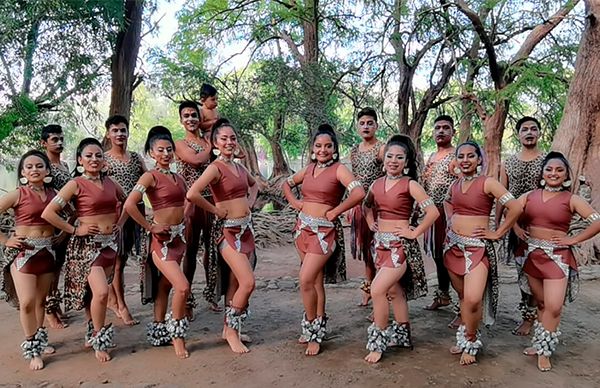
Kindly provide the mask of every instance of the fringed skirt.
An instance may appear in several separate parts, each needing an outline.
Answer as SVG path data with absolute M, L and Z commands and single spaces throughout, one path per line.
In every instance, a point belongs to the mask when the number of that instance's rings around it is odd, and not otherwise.
M 368 226 L 362 211 L 362 205 L 356 205 L 351 211 L 351 237 L 350 241 L 352 258 L 367 262 L 373 262 L 373 256 L 370 248 L 373 237 L 373 233 Z

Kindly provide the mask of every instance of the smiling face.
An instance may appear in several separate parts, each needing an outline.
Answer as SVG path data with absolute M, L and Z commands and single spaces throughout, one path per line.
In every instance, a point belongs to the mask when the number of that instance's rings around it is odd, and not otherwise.
M 114 124 L 110 125 L 107 131 L 107 135 L 112 145 L 121 147 L 125 148 L 127 144 L 128 137 L 129 135 L 127 125 L 124 123 Z
M 214 140 L 215 146 L 220 152 L 222 156 L 228 158 L 232 158 L 236 149 L 238 145 L 237 136 L 235 132 L 232 127 L 228 126 L 224 126 L 219 128 Z
M 477 167 L 482 164 L 482 160 L 480 156 L 479 156 L 475 147 L 469 144 L 467 144 L 460 147 L 457 151 L 456 158 L 460 168 L 463 175 L 473 175 L 477 171 Z
M 567 167 L 562 160 L 558 159 L 550 159 L 546 164 L 543 169 L 542 176 L 546 183 L 546 187 L 561 187 L 563 183 L 569 178 L 569 173 Z
M 95 144 L 90 144 L 83 148 L 81 154 L 78 158 L 78 163 L 83 167 L 85 172 L 92 175 L 96 175 L 99 174 L 104 166 L 104 161 L 103 152 L 101 148 Z
M 358 119 L 357 123 L 357 127 L 358 133 L 363 139 L 367 141 L 372 139 L 375 135 L 378 128 L 378 124 L 375 118 L 371 116 L 367 115 L 363 115 Z
M 328 162 L 333 159 L 333 155 L 336 151 L 335 149 L 335 145 L 330 135 L 326 134 L 321 134 L 316 137 L 313 144 L 312 151 L 316 157 L 316 161 L 320 163 L 324 163 Z
M 529 148 L 533 148 L 537 145 L 541 132 L 539 127 L 533 120 L 523 122 L 519 128 L 518 133 L 518 137 L 520 142 L 524 147 Z
M 26 178 L 28 182 L 34 184 L 43 182 L 43 179 L 49 174 L 49 170 L 44 160 L 37 156 L 31 155 L 24 159 L 21 172 L 21 176 Z
M 159 139 L 154 142 L 150 150 L 150 155 L 156 162 L 159 167 L 167 169 L 172 161 L 174 156 L 174 149 L 173 144 L 168 140 L 163 139 Z
M 185 107 L 187 108 L 183 108 L 180 114 L 180 122 L 183 126 L 186 131 L 195 133 L 199 130 L 200 121 L 199 110 L 189 107 Z
M 440 120 L 434 123 L 433 134 L 434 140 L 438 146 L 444 147 L 449 146 L 451 142 L 454 134 L 454 128 L 451 122 L 444 120 Z
M 389 175 L 395 176 L 403 174 L 403 170 L 407 164 L 407 159 L 406 150 L 402 146 L 396 145 L 392 145 L 387 148 L 384 157 L 384 166 L 387 173 Z

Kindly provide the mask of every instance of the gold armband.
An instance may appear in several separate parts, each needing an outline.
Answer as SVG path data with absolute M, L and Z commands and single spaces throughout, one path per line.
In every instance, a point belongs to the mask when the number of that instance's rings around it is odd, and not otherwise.
M 57 204 L 58 204 L 61 209 L 65 207 L 66 205 L 66 201 L 61 197 L 57 195 L 51 201 Z
M 348 192 L 350 192 L 357 188 L 357 187 L 361 187 L 362 185 L 359 181 L 355 180 L 351 182 L 350 182 L 346 188 Z
M 498 199 L 498 202 L 503 206 L 511 200 L 513 200 L 515 199 L 513 195 L 509 192 L 507 192 Z
M 600 220 L 600 214 L 596 212 L 591 214 L 584 220 L 587 222 L 591 224 L 592 223 Z
M 427 198 L 419 203 L 419 206 L 421 210 L 426 210 L 424 209 L 430 206 L 435 206 L 435 204 L 431 198 Z
M 137 191 L 143 194 L 146 192 L 147 188 L 144 186 L 138 183 L 133 187 L 132 191 Z

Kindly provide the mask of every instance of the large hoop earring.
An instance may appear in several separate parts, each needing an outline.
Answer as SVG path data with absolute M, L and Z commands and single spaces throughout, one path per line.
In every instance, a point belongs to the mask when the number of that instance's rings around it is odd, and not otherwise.
M 336 153 L 335 152 L 332 156 L 333 159 L 337 159 L 338 158 L 338 154 Z
M 215 156 L 219 156 L 221 154 L 220 150 L 215 148 L 215 149 L 212 150 L 212 152 Z
M 85 171 L 84 170 L 83 166 L 79 165 L 76 167 L 76 171 L 81 174 Z
M 480 174 L 482 170 L 482 166 L 480 165 L 478 165 L 476 169 L 477 173 Z
M 51 176 L 47 176 L 43 178 L 43 182 L 47 184 L 51 183 L 53 179 L 53 177 Z
M 546 181 L 543 179 L 541 179 L 539 183 L 540 185 L 540 186 L 544 187 L 546 185 Z
M 26 185 L 28 183 L 28 179 L 25 177 L 21 177 L 20 179 L 19 177 L 19 181 L 22 185 Z
M 316 155 L 313 151 L 313 153 L 311 153 L 310 159 L 313 161 L 317 160 L 316 159 Z
M 408 175 L 409 171 L 410 171 L 409 168 L 404 168 L 403 170 L 403 174 L 406 175 Z
M 564 188 L 568 188 L 571 187 L 572 183 L 572 181 L 571 180 L 567 180 L 563 182 L 562 185 Z

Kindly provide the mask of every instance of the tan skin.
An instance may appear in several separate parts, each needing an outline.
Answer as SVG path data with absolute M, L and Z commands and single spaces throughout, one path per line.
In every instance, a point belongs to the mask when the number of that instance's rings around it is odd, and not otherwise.
M 218 103 L 218 95 L 201 98 L 202 108 L 202 119 L 200 125 L 200 129 L 203 131 L 209 131 L 216 122 L 220 117 L 219 113 L 217 109 Z
M 542 154 L 538 147 L 538 141 L 541 134 L 541 130 L 535 122 L 531 120 L 522 123 L 517 132 L 517 136 L 522 147 L 518 155 L 518 158 L 523 161 L 530 161 L 535 159 Z M 513 330 L 513 334 L 524 336 L 529 335 L 534 321 L 524 320 Z M 507 189 L 509 186 L 509 180 L 505 164 L 503 161 L 500 170 L 500 181 Z M 496 211 L 496 223 L 500 222 L 503 212 L 503 206 L 497 204 Z M 535 306 L 535 301 L 530 301 L 530 305 Z
M 222 219 L 242 218 L 251 214 L 251 207 L 256 198 L 258 188 L 253 177 L 247 172 L 249 190 L 248 197 L 239 198 L 217 202 L 214 205 L 205 199 L 201 194 L 206 187 L 219 181 L 222 176 L 214 163 L 219 163 L 237 176 L 244 167 L 232 161 L 237 147 L 237 135 L 231 126 L 220 127 L 214 139 L 214 145 L 220 152 L 222 160 L 218 160 L 209 165 L 199 179 L 192 185 L 187 194 L 187 200 Z M 238 252 L 227 244 L 220 252 L 232 272 L 231 281 L 227 288 L 226 301 L 230 301 L 231 306 L 238 310 L 244 310 L 255 287 L 254 274 L 249 260 L 246 254 Z M 246 353 L 250 350 L 242 343 L 238 331 L 224 325 L 223 334 L 233 352 L 238 353 Z
M 325 296 L 323 280 L 323 269 L 326 262 L 333 252 L 326 255 L 321 255 L 310 253 L 304 254 L 298 250 L 302 263 L 299 277 L 302 297 L 307 319 L 311 321 L 320 316 L 325 316 Z M 324 218 L 330 221 L 334 221 L 342 214 L 356 205 L 364 198 L 365 194 L 363 187 L 358 187 L 351 191 L 346 200 L 335 207 L 320 203 L 302 201 L 295 197 L 287 181 L 283 185 L 283 190 L 287 200 L 293 208 L 313 217 Z M 316 136 L 312 149 L 318 163 L 327 163 L 333 159 L 333 153 L 337 151 L 332 139 L 328 134 Z M 346 187 L 356 178 L 344 165 L 338 165 L 336 176 L 339 182 Z M 317 355 L 320 350 L 320 344 L 316 342 L 308 342 L 305 354 L 311 356 Z M 293 181 L 298 185 L 303 182 L 307 166 L 292 176 Z M 323 173 L 324 169 L 316 168 L 314 172 L 315 177 Z
M 546 330 L 553 332 L 558 328 L 561 318 L 562 308 L 564 303 L 568 281 L 566 277 L 562 279 L 538 279 L 528 275 L 528 281 L 535 298 L 538 302 L 538 320 Z M 600 221 L 595 221 L 577 235 L 569 236 L 563 231 L 539 227 L 528 226 L 525 230 L 516 224 L 513 228 L 518 236 L 525 241 L 529 238 L 551 241 L 558 246 L 573 246 L 589 239 L 600 233 Z M 565 180 L 569 179 L 568 167 L 559 159 L 550 159 L 543 169 L 543 178 L 546 182 L 546 187 L 553 188 L 560 188 Z M 585 200 L 577 195 L 572 195 L 570 202 L 570 209 L 573 214 L 577 214 L 584 219 L 596 212 Z M 551 358 L 541 355 L 538 358 L 538 368 L 543 371 L 551 370 Z M 558 192 L 550 192 L 545 190 L 542 195 L 542 201 L 547 202 L 561 193 Z M 525 206 L 529 192 L 518 198 L 521 206 Z M 527 355 L 536 355 L 535 349 L 527 348 L 523 353 Z
M 26 338 L 33 337 L 39 327 L 44 326 L 45 300 L 54 276 L 52 272 L 39 275 L 21 273 L 14 262 L 10 267 L 10 273 L 13 278 L 19 302 L 19 317 Z M 54 233 L 54 227 L 50 225 L 32 225 L 28 226 L 16 226 L 14 233 L 10 236 L 0 232 L 0 244 L 17 249 L 28 248 L 25 240 L 29 238 L 52 237 Z M 44 201 L 48 193 L 44 187 L 43 178 L 49 174 L 49 169 L 42 158 L 32 155 L 25 159 L 21 173 L 23 177 L 27 178 L 29 187 Z M 18 189 L 0 197 L 0 214 L 18 205 L 20 197 Z M 31 370 L 39 370 L 44 367 L 44 363 L 40 355 L 31 359 L 29 366 Z M 45 354 L 55 352 L 51 346 L 43 350 Z
M 468 334 L 471 335 L 477 331 L 482 315 L 482 300 L 487 280 L 488 270 L 484 263 L 480 263 L 467 274 L 463 276 L 449 272 L 452 284 L 460 299 L 460 313 Z M 452 204 L 446 201 L 444 205 L 449 228 L 457 234 L 482 239 L 494 241 L 502 237 L 514 224 L 522 211 L 522 207 L 515 199 L 506 203 L 507 213 L 503 223 L 499 225 L 496 231 L 489 230 L 489 215 L 474 216 L 453 214 Z M 458 164 L 464 177 L 470 177 L 476 174 L 477 167 L 482 161 L 473 145 L 464 145 L 456 151 Z M 483 185 L 484 192 L 489 196 L 498 199 L 508 192 L 502 184 L 493 178 L 488 177 Z M 475 357 L 463 351 L 460 361 L 460 365 L 469 365 L 477 362 Z M 460 179 L 454 184 L 458 184 L 464 194 L 474 182 Z M 461 352 L 453 346 L 450 351 L 454 354 Z
M 174 290 L 172 303 L 173 319 L 182 319 L 185 315 L 185 303 L 190 290 L 190 285 L 180 267 L 176 261 L 163 261 L 154 251 L 152 255 L 153 262 L 163 275 L 160 279 L 157 294 L 154 305 L 154 322 L 163 322 L 167 311 L 170 289 Z M 142 198 L 142 193 L 134 189 L 128 197 L 125 203 L 125 208 L 128 214 L 140 225 L 150 232 L 156 234 L 170 234 L 170 227 L 182 223 L 184 219 L 184 206 L 176 206 L 155 210 L 153 214 L 153 223 L 149 223 L 146 218 L 139 210 L 137 205 Z M 174 156 L 174 146 L 169 140 L 158 140 L 151 146 L 150 155 L 156 162 L 157 167 L 168 170 Z M 183 359 L 189 357 L 189 353 L 187 349 L 183 337 L 172 340 L 176 356 Z M 151 173 L 146 173 L 138 180 L 138 184 L 147 188 L 155 187 L 156 183 Z
M 362 140 L 358 147 L 359 152 L 368 152 L 376 146 L 378 140 L 376 136 L 376 133 L 378 129 L 378 123 L 374 116 L 364 115 L 357 119 L 357 131 Z M 372 262 L 365 261 L 365 278 L 371 283 L 375 276 L 375 268 Z M 359 306 L 367 306 L 369 301 L 371 298 L 370 294 L 363 291 L 363 298 Z M 384 146 L 381 146 L 378 152 L 377 160 L 381 161 L 383 160 Z
M 115 273 L 111 287 L 109 289 L 109 297 L 108 308 L 112 310 L 118 318 L 122 319 L 126 326 L 131 326 L 138 324 L 140 322 L 132 317 L 125 300 L 124 293 L 124 282 L 123 273 L 124 269 L 122 257 L 117 256 L 115 267 Z M 110 140 L 111 148 L 105 153 L 112 157 L 125 163 L 130 161 L 131 155 L 127 148 L 129 133 L 126 123 L 110 124 L 105 136 Z M 142 161 L 142 170 L 146 172 L 146 168 Z
M 407 268 L 407 264 L 405 261 L 400 267 L 396 268 L 383 267 L 379 269 L 371 286 L 371 294 L 373 299 L 374 321 L 377 327 L 383 329 L 388 326 L 389 316 L 389 306 L 388 297 L 390 298 L 395 320 L 399 322 L 409 322 L 408 304 L 403 290 L 399 283 Z M 439 215 L 437 208 L 432 205 L 426 207 L 423 221 L 414 230 L 409 224 L 409 220 L 379 218 L 375 222 L 373 206 L 374 196 L 370 189 L 365 200 L 365 217 L 370 229 L 374 232 L 390 232 L 404 238 L 414 240 L 424 233 L 434 222 Z M 402 146 L 392 145 L 387 148 L 384 159 L 384 167 L 388 176 L 398 177 L 403 175 L 407 160 L 406 151 Z M 415 180 L 409 182 L 409 191 L 411 196 L 418 204 L 430 198 Z M 364 358 L 368 363 L 377 363 L 382 357 L 382 352 L 371 352 Z M 385 192 L 390 190 L 403 179 L 411 179 L 408 177 L 404 177 L 397 180 L 385 179 Z
M 109 235 L 120 231 L 128 215 L 124 211 L 120 216 L 116 213 L 79 217 L 79 226 L 76 228 L 60 216 L 61 207 L 56 202 L 51 202 L 43 212 L 42 217 L 57 228 L 67 233 L 79 236 L 98 235 L 98 234 Z M 89 311 L 95 332 L 99 331 L 105 324 L 109 290 L 108 277 L 113 273 L 113 268 L 105 268 L 97 266 L 92 266 L 88 278 L 88 282 L 92 291 L 92 299 Z M 104 164 L 103 151 L 98 145 L 92 144 L 85 147 L 78 158 L 78 162 L 84 169 L 84 174 L 92 178 L 95 185 L 99 188 L 103 189 L 103 184 L 99 177 Z M 73 197 L 79 195 L 79 189 L 76 181 L 69 181 L 57 195 L 63 198 L 65 202 L 69 202 Z M 111 358 L 107 351 L 95 351 L 96 358 L 101 362 L 108 362 Z M 118 192 L 119 199 L 124 200 L 125 196 L 119 185 L 115 182 Z M 111 179 L 107 177 L 102 179 Z
M 46 140 L 41 140 L 42 147 L 46 150 L 46 154 L 52 165 L 61 170 L 68 172 L 68 170 L 64 163 L 61 159 L 61 155 L 64 149 L 64 133 L 50 133 Z M 46 319 L 50 327 L 54 329 L 62 329 L 68 327 L 68 324 L 64 323 L 61 318 L 59 312 L 48 314 L 46 314 Z M 55 272 L 53 284 L 54 289 L 58 289 L 58 283 L 60 272 Z M 60 244 L 69 236 L 63 233 L 57 241 L 57 244 Z

